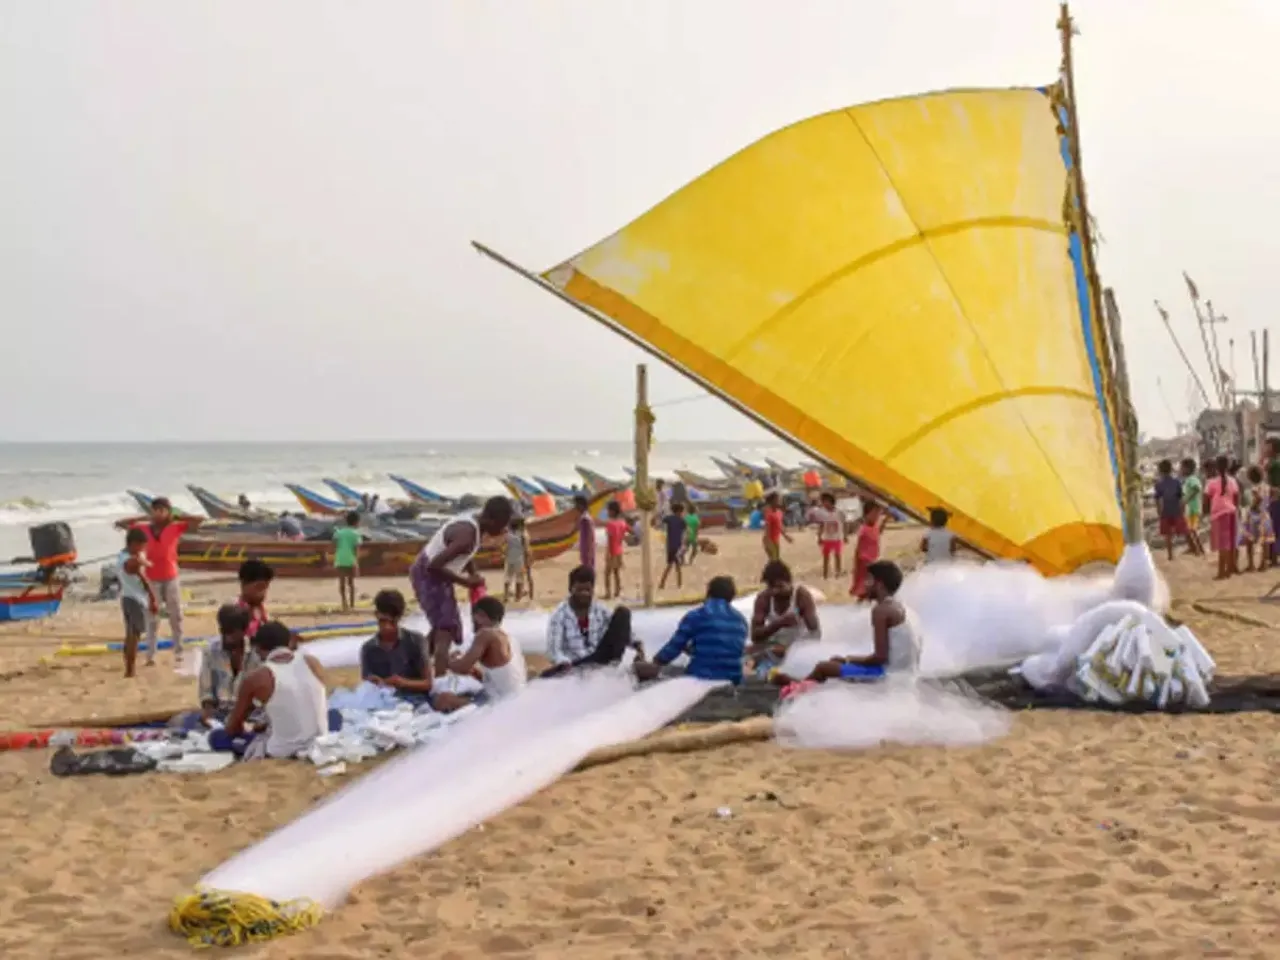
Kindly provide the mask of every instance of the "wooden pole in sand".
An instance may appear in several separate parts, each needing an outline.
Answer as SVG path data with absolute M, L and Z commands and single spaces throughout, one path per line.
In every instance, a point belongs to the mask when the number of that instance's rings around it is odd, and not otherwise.
M 641 577 L 644 607 L 649 608 L 654 606 L 651 558 L 652 491 L 649 476 L 649 448 L 654 417 L 647 401 L 647 365 L 636 364 L 636 396 L 634 437 L 635 455 L 635 488 L 637 504 L 640 510 Z

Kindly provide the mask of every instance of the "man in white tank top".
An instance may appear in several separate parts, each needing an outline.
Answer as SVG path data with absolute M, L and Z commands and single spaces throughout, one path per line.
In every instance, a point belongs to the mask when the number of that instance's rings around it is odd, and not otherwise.
M 472 606 L 474 636 L 471 645 L 465 653 L 451 657 L 449 667 L 451 672 L 466 676 L 478 670 L 484 688 L 476 702 L 489 702 L 516 696 L 527 684 L 527 671 L 522 651 L 501 628 L 506 608 L 496 597 L 487 596 L 476 601 Z
M 915 674 L 919 664 L 921 644 L 914 617 L 896 597 L 903 579 L 901 569 L 892 561 L 876 561 L 868 566 L 868 598 L 874 602 L 871 612 L 874 648 L 870 655 L 835 658 L 818 664 L 809 679 L 876 680 L 890 674 Z
M 463 630 L 455 590 L 459 586 L 475 592 L 484 589 L 485 581 L 476 571 L 474 559 L 484 537 L 496 537 L 506 532 L 513 514 L 512 502 L 503 496 L 488 499 L 477 517 L 458 517 L 447 522 L 424 547 L 410 568 L 410 579 L 416 596 L 430 626 L 428 645 L 432 652 L 435 673 L 443 675 L 447 670 L 451 645 L 461 642 Z
M 793 584 L 792 572 L 787 564 L 779 559 L 765 564 L 761 577 L 763 588 L 755 599 L 750 631 L 751 644 L 747 652 L 752 661 L 752 669 L 761 678 L 767 677 L 784 659 L 788 647 L 798 639 L 817 639 L 822 635 L 815 598 L 805 586 Z
M 242 754 L 248 759 L 264 757 L 285 758 L 304 753 L 318 736 L 329 731 L 330 723 L 322 668 L 314 658 L 291 649 L 292 633 L 280 621 L 269 621 L 261 625 L 251 642 L 254 650 L 262 658 L 262 666 L 245 676 L 241 682 L 235 704 L 224 728 L 210 735 L 210 746 L 216 750 L 228 750 Z M 266 730 L 249 730 L 247 720 L 254 708 L 261 707 L 267 718 Z

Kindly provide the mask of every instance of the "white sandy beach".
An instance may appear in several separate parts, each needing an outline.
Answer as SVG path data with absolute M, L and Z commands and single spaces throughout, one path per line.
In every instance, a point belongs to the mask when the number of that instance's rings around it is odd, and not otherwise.
M 1272 715 L 1128 717 L 1047 711 L 1018 714 L 1008 738 L 977 749 L 885 748 L 847 754 L 790 752 L 772 743 L 744 744 L 701 753 L 642 757 L 578 773 L 452 843 L 358 887 L 350 901 L 310 932 L 237 952 L 245 957 L 345 960 L 385 956 L 482 957 L 852 957 L 1271 956 L 1266 936 L 1280 913 L 1271 863 L 1280 854 L 1270 782 L 1276 764 Z M 320 778 L 309 764 L 280 762 L 204 776 L 54 779 L 44 750 L 0 755 L 0 798 L 14 827 L 0 844 L 8 868 L 0 882 L 0 943 L 5 957 L 91 960 L 119 953 L 158 958 L 188 956 L 190 948 L 165 928 L 168 904 L 212 867 L 299 814 L 340 783 Z M 41 632 L 43 650 L 12 630 L 0 635 L 6 726 L 192 703 L 193 685 L 163 665 L 128 684 L 113 656 L 40 660 L 58 632 L 113 636 L 115 608 L 72 610 Z M 1270 629 L 1197 612 L 1186 601 L 1224 596 L 1217 607 L 1280 624 L 1280 608 L 1229 599 L 1262 593 L 1270 578 L 1245 577 L 1214 585 L 1202 564 L 1182 557 L 1167 571 L 1184 616 L 1214 653 L 1222 675 L 1278 670 Z M 719 535 L 720 555 L 699 563 L 699 575 L 728 570 L 747 583 L 760 561 L 755 535 Z M 276 604 L 318 599 L 331 585 L 282 581 L 272 590 Z M 554 600 L 568 559 L 539 567 L 541 598 Z M 817 554 L 806 537 L 790 551 L 803 578 L 813 582 Z M 911 550 L 916 531 L 891 536 L 892 551 Z M 197 597 L 231 588 L 195 587 Z

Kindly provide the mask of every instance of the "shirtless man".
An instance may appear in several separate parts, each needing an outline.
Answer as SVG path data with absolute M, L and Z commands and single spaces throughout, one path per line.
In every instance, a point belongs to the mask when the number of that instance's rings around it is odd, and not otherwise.
M 416 596 L 431 628 L 427 640 L 436 676 L 447 672 L 451 646 L 462 641 L 462 623 L 454 588 L 459 586 L 472 590 L 484 587 L 484 579 L 475 571 L 474 558 L 483 536 L 496 537 L 507 530 L 513 514 L 512 502 L 504 497 L 494 497 L 486 501 L 479 515 L 454 518 L 441 527 L 415 560 L 410 570 L 410 579 Z
M 487 596 L 476 601 L 472 606 L 474 638 L 466 653 L 450 657 L 449 670 L 456 674 L 467 675 L 478 669 L 484 686 L 483 700 L 489 702 L 514 696 L 524 689 L 527 682 L 527 672 L 522 653 L 512 642 L 501 626 L 505 613 L 504 605 L 495 597 Z

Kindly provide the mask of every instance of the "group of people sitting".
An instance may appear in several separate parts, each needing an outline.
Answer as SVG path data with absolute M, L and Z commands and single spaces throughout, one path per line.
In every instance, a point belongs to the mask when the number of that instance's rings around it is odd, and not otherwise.
M 805 676 L 789 676 L 783 668 L 788 648 L 797 640 L 822 638 L 816 597 L 806 587 L 795 583 L 788 565 L 773 559 L 762 570 L 762 590 L 755 598 L 750 621 L 732 605 L 737 595 L 734 579 L 720 575 L 709 580 L 704 602 L 683 616 L 670 639 L 649 659 L 632 636 L 630 611 L 622 605 L 611 610 L 595 599 L 595 573 L 584 565 L 570 573 L 568 597 L 552 612 L 547 629 L 547 654 L 552 664 L 541 676 L 556 676 L 578 668 L 619 663 L 630 646 L 636 651 L 632 669 L 642 681 L 666 675 L 679 658 L 688 657 L 682 671 L 687 676 L 739 684 L 751 676 L 786 688 L 800 681 L 822 682 L 828 679 L 873 680 L 891 673 L 915 673 L 920 659 L 920 637 L 913 618 L 896 597 L 904 575 L 891 561 L 876 561 L 868 571 L 873 647 L 869 654 L 824 660 Z
M 789 566 L 776 558 L 766 564 L 749 620 L 733 606 L 737 591 L 732 577 L 718 576 L 709 581 L 704 602 L 683 616 L 670 639 L 649 659 L 633 635 L 631 611 L 623 605 L 610 609 L 595 599 L 596 572 L 585 564 L 570 572 L 567 597 L 548 618 L 546 651 L 550 664 L 539 676 L 554 677 L 579 669 L 620 664 L 629 648 L 636 651 L 631 669 L 641 681 L 668 675 L 683 656 L 685 675 L 738 684 L 751 677 L 786 687 L 832 679 L 869 680 L 897 672 L 915 672 L 921 647 L 913 619 L 896 597 L 903 573 L 893 562 L 877 561 L 867 571 L 874 642 L 871 654 L 825 660 L 804 676 L 788 676 L 784 663 L 788 648 L 797 640 L 822 637 L 816 597 L 806 587 L 794 583 Z M 439 536 L 423 554 L 421 569 L 414 570 L 414 587 L 431 627 L 425 637 L 402 626 L 407 602 L 399 590 L 382 590 L 375 596 L 376 632 L 360 648 L 361 679 L 394 691 L 397 696 L 442 712 L 513 696 L 529 682 L 523 653 L 503 629 L 505 606 L 495 597 L 483 595 L 472 563 L 481 533 L 507 524 L 488 504 L 477 520 L 467 520 L 471 529 Z M 218 611 L 219 635 L 206 650 L 199 681 L 201 709 L 193 721 L 211 728 L 210 745 L 249 757 L 294 757 L 318 736 L 341 726 L 341 715 L 328 709 L 323 668 L 299 647 L 297 634 L 267 614 L 266 597 L 275 572 L 261 560 L 248 560 L 240 567 L 240 597 Z M 464 646 L 461 618 L 452 589 L 459 584 L 471 590 L 472 641 Z M 480 683 L 478 692 L 466 693 L 445 680 L 451 675 L 472 677 Z
M 290 757 L 304 751 L 320 734 L 341 729 L 341 714 L 328 708 L 324 672 L 318 661 L 299 648 L 299 637 L 282 622 L 268 618 L 265 601 L 275 571 L 261 560 L 248 560 L 239 568 L 240 597 L 218 609 L 218 636 L 211 641 L 202 662 L 198 685 L 201 710 L 182 719 L 183 726 L 210 728 L 210 746 L 216 750 L 228 750 L 250 759 L 261 757 Z M 382 590 L 375 596 L 376 632 L 360 649 L 361 680 L 394 690 L 398 696 L 443 712 L 512 695 L 524 687 L 527 675 L 522 653 L 501 628 L 505 607 L 496 597 L 480 597 L 471 607 L 475 638 L 465 651 L 453 651 L 447 659 L 448 673 L 475 677 L 482 685 L 478 693 L 466 695 L 439 688 L 430 669 L 424 638 L 400 625 L 406 610 L 405 597 L 397 590 Z

